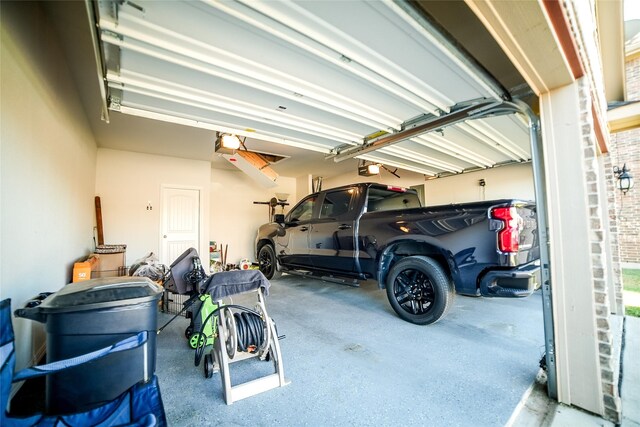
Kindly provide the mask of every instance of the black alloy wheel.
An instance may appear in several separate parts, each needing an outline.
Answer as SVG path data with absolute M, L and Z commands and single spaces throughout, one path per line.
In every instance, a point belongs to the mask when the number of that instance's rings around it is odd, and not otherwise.
M 280 273 L 277 269 L 277 262 L 274 249 L 270 244 L 266 244 L 260 248 L 258 255 L 259 269 L 268 280 L 275 279 L 279 277 Z
M 410 256 L 399 261 L 392 267 L 387 280 L 387 296 L 393 309 L 402 319 L 412 323 L 423 325 L 435 323 L 445 315 L 452 304 L 455 293 L 451 281 L 442 268 L 435 260 L 424 256 Z

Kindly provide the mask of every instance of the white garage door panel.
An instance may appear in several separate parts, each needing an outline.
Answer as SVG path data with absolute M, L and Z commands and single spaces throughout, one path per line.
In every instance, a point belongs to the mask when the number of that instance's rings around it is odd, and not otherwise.
M 511 115 L 507 116 L 491 117 L 482 120 L 481 123 L 489 126 L 498 131 L 504 139 L 516 146 L 525 154 L 530 158 L 530 142 L 528 138 L 529 130 L 518 115 Z
M 110 81 L 115 85 L 120 86 L 124 85 L 126 92 L 143 92 L 172 100 L 178 104 L 184 101 L 206 105 L 211 108 L 240 115 L 253 115 L 273 121 L 288 121 L 303 125 L 325 128 L 325 131 L 337 131 L 359 139 L 361 135 L 370 133 L 379 128 L 375 121 L 358 117 L 356 119 L 336 113 L 336 110 L 328 106 L 325 111 L 280 96 L 259 91 L 249 92 L 244 86 L 207 75 L 180 68 L 172 64 L 163 65 L 160 61 L 148 61 L 144 64 L 137 64 L 135 68 L 125 68 L 117 75 L 113 73 L 109 74 Z M 123 59 L 133 56 L 138 55 L 127 52 L 123 54 Z M 284 109 L 277 108 L 284 105 Z
M 238 75 L 259 80 L 321 101 L 325 98 L 356 105 L 361 108 L 386 102 L 385 110 L 390 111 L 396 118 L 394 125 L 401 123 L 406 116 L 413 116 L 423 111 L 418 108 L 404 103 L 401 99 L 378 93 L 366 82 L 348 73 L 342 72 L 335 66 L 325 61 L 321 61 L 304 50 L 289 46 L 265 32 L 249 31 L 242 26 L 242 22 L 229 17 L 224 21 L 209 13 L 202 13 L 195 8 L 196 2 L 158 2 L 145 5 L 145 15 L 125 5 L 120 13 L 117 27 L 109 28 L 122 34 L 126 43 L 147 42 L 146 48 L 164 55 L 180 55 L 183 61 L 198 61 L 200 66 L 206 64 L 227 70 L 232 78 Z M 154 21 L 152 12 L 159 9 L 175 10 L 171 19 Z M 126 67 L 135 67 L 136 63 L 130 60 Z M 394 90 L 406 90 L 399 86 L 394 84 Z M 102 25 L 108 27 L 105 20 Z M 182 33 L 184 27 L 189 29 Z
M 174 114 L 180 117 L 191 118 L 202 121 L 215 123 L 224 126 L 237 129 L 253 129 L 263 134 L 277 135 L 284 136 L 285 129 L 275 124 L 265 120 L 261 122 L 231 115 L 205 108 L 201 108 L 191 105 L 180 104 L 170 99 L 155 98 L 139 94 L 129 91 L 124 94 L 123 105 L 129 105 L 140 108 L 144 108 L 150 111 Z M 330 139 L 319 134 L 311 133 L 311 131 L 305 128 L 299 131 L 294 129 L 286 128 L 286 136 L 291 139 L 303 141 L 305 143 L 319 147 L 325 152 L 328 153 L 332 147 L 336 145 L 335 139 Z
M 298 26 L 300 30 L 308 31 L 311 27 L 315 32 L 306 34 L 332 44 L 336 50 L 378 72 L 408 91 L 420 95 L 423 99 L 432 101 L 436 108 L 445 109 L 456 103 L 492 95 L 477 85 L 472 77 L 463 73 L 460 69 L 452 70 L 444 51 L 426 39 L 423 30 L 411 25 L 412 21 L 401 9 L 390 2 L 376 1 L 356 1 L 340 2 L 306 1 L 294 4 L 283 2 L 267 2 L 268 9 L 303 9 L 314 17 L 321 19 L 320 23 Z M 457 75 L 456 84 L 452 86 L 450 76 L 453 71 Z M 252 3 L 257 8 L 264 9 L 264 3 Z M 335 31 L 328 31 L 329 27 Z
M 362 134 L 367 134 L 383 125 L 367 117 L 349 115 L 343 110 L 338 111 L 334 107 L 326 105 L 324 110 L 305 104 L 303 97 L 295 96 L 289 92 L 278 90 L 273 93 L 248 89 L 245 85 L 213 75 L 183 67 L 132 51 L 124 51 L 121 56 L 124 69 L 120 72 L 120 78 L 124 78 L 133 73 L 146 75 L 150 78 L 135 76 L 139 81 L 148 82 L 153 78 L 171 82 L 185 86 L 192 90 L 203 91 L 213 97 L 226 98 L 226 102 L 230 102 L 239 104 L 248 103 L 268 109 L 270 113 L 291 116 L 313 117 L 318 122 L 335 124 L 336 128 L 344 128 Z M 277 106 L 287 106 L 285 111 L 276 111 Z M 212 70 L 220 70 L 216 67 L 208 67 Z
M 100 2 L 101 41 L 106 46 L 109 88 L 121 99 L 110 108 L 133 114 L 164 113 L 162 120 L 191 119 L 193 125 L 226 132 L 251 133 L 251 137 L 327 153 L 340 147 L 361 145 L 367 136 L 379 131 L 396 132 L 411 126 L 412 120 L 425 115 L 436 116 L 448 112 L 458 104 L 482 98 L 500 100 L 499 89 L 482 78 L 479 72 L 454 52 L 444 39 L 406 4 L 387 1 L 303 2 L 257 1 L 204 1 L 140 2 L 142 11 L 128 4 L 112 4 L 119 13 L 109 14 L 109 2 Z M 416 137 L 359 157 L 431 175 L 530 160 L 529 134 L 522 122 L 509 115 L 469 121 Z M 109 45 L 117 46 L 120 50 L 108 49 Z

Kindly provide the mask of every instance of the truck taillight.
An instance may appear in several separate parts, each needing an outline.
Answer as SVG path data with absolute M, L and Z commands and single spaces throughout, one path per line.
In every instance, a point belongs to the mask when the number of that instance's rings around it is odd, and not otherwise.
M 519 224 L 520 218 L 515 207 L 496 207 L 491 210 L 491 218 L 502 222 L 502 227 L 499 229 L 497 238 L 498 244 L 498 249 L 502 252 L 518 252 L 519 246 Z

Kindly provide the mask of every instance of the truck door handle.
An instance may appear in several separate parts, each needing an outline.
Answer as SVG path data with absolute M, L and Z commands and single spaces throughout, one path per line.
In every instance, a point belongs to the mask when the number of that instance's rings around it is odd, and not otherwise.
M 341 230 L 351 229 L 353 227 L 350 225 L 346 224 L 342 224 L 338 226 L 338 229 Z
M 305 226 L 304 226 L 300 228 L 300 231 L 305 231 L 309 230 L 309 227 Z

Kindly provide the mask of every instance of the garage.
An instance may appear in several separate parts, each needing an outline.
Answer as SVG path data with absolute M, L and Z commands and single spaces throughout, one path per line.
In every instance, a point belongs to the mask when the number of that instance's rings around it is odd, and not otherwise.
M 498 347 L 512 335 L 526 342 L 530 372 L 513 365 L 516 382 L 496 385 L 496 399 L 507 389 L 514 407 L 535 376 L 539 359 L 546 353 L 550 397 L 616 422 L 622 412 L 617 386 L 619 368 L 616 315 L 623 313 L 620 273 L 606 200 L 616 184 L 605 173 L 613 168 L 607 155 L 606 106 L 610 99 L 624 100 L 624 92 L 606 85 L 589 61 L 602 60 L 595 41 L 586 36 L 593 27 L 572 28 L 573 22 L 588 22 L 605 37 L 621 25 L 621 4 L 522 3 L 513 8 L 502 2 L 438 2 L 258 3 L 205 1 L 196 3 L 124 2 L 3 5 L 3 94 L 2 159 L 3 205 L 2 294 L 20 305 L 39 292 L 54 290 L 70 282 L 73 263 L 94 250 L 96 243 L 94 197 L 100 197 L 105 241 L 126 244 L 126 265 L 152 250 L 168 265 L 185 249 L 185 238 L 204 255 L 212 242 L 223 247 L 230 262 L 255 261 L 255 232 L 274 213 L 284 213 L 313 190 L 366 181 L 416 188 L 427 205 L 510 198 L 537 200 L 541 243 L 542 271 L 542 290 L 521 303 L 532 309 L 531 322 L 514 325 L 507 313 L 517 307 L 500 300 L 458 298 L 447 324 L 420 330 L 420 335 L 440 334 L 440 347 L 450 339 L 471 342 L 460 354 L 471 355 L 474 341 L 487 333 Z M 364 282 L 359 289 L 287 276 L 274 283 L 274 296 L 308 292 L 310 306 L 342 307 L 328 318 L 349 322 L 349 303 L 380 307 L 378 315 L 400 328 L 389 336 L 406 336 L 409 326 L 394 318 L 377 287 Z M 44 332 L 27 321 L 14 319 L 19 368 L 35 363 L 44 355 Z M 188 196 L 196 207 L 191 238 L 170 234 L 171 195 Z M 468 398 L 499 375 L 499 364 L 459 378 L 473 386 L 442 401 L 443 407 Z M 342 334 L 334 344 L 352 356 L 376 356 L 385 335 L 363 343 Z M 169 328 L 159 342 L 158 367 L 171 365 L 162 354 L 178 331 Z M 275 297 L 270 302 L 293 331 L 304 332 Z M 221 145 L 225 134 L 236 135 L 242 145 L 231 152 Z M 204 388 L 201 372 L 190 366 L 189 380 Z M 358 169 L 377 164 L 379 175 L 361 176 Z M 504 424 L 512 413 L 506 408 L 489 423 Z M 37 275 L 23 254 L 38 252 Z M 488 315 L 486 323 L 474 324 L 467 312 Z M 290 352 L 301 351 L 304 342 L 291 338 Z M 311 360 L 330 368 L 330 354 Z M 42 30 L 33 35 L 25 29 L 35 21 Z M 188 366 L 188 357 L 182 354 L 176 358 Z M 354 378 L 349 387 L 366 386 Z M 493 317 L 492 306 L 506 318 Z M 255 166 L 255 153 L 265 163 Z M 372 365 L 358 368 L 371 373 Z

